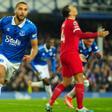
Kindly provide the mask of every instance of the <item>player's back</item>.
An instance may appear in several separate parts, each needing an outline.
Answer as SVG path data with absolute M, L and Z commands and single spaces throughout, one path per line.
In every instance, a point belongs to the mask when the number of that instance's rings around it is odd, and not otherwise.
M 60 51 L 62 56 L 63 53 L 75 52 L 78 53 L 78 46 L 79 42 L 78 44 L 80 38 L 76 35 L 75 34 L 76 31 L 81 29 L 79 27 L 79 26 L 77 22 L 77 21 L 70 19 L 66 19 L 63 23 L 61 29 L 61 51 Z

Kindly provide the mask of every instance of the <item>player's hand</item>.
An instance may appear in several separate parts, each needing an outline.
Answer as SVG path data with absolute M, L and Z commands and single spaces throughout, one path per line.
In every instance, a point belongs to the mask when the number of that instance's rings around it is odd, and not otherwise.
M 25 63 L 28 63 L 32 61 L 32 57 L 29 55 L 24 55 L 23 60 Z
M 82 54 L 80 54 L 80 58 L 82 62 L 87 62 L 87 61 L 86 57 Z
M 109 31 L 98 31 L 98 36 L 101 37 L 107 37 L 105 36 L 109 35 Z

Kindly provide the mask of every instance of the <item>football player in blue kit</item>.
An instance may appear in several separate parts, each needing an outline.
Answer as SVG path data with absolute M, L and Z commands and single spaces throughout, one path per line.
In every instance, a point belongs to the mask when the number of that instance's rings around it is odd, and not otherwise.
M 26 18 L 28 14 L 28 4 L 25 2 L 19 2 L 16 4 L 15 11 L 15 15 L 13 16 L 7 16 L 0 19 L 0 30 L 2 33 L 2 42 L 0 46 L 0 93 L 2 87 L 5 83 L 5 80 L 9 81 L 10 79 L 14 74 L 14 72 L 18 70 L 19 66 L 21 63 L 23 61 L 27 63 L 28 63 L 33 60 L 36 55 L 38 51 L 38 47 L 37 49 L 38 44 L 37 33 L 37 29 L 35 25 L 30 20 Z M 31 51 L 29 55 L 25 55 L 25 51 L 29 43 L 31 43 Z
M 33 70 L 37 73 L 38 71 L 39 75 L 38 74 L 40 81 L 36 82 L 33 82 L 29 81 L 29 86 L 34 87 L 38 87 L 42 88 L 45 87 L 45 90 L 50 98 L 52 95 L 52 90 L 50 82 L 49 78 L 50 80 L 50 73 L 51 71 L 54 75 L 56 71 L 56 48 L 54 44 L 54 39 L 52 38 L 48 38 L 50 39 L 47 39 L 46 43 L 42 45 L 39 45 L 38 49 L 38 53 L 33 61 L 32 60 L 31 66 L 32 64 Z M 48 62 L 49 62 L 51 66 L 50 65 L 50 69 L 48 65 L 49 65 Z
M 89 59 L 92 55 L 95 55 L 98 59 L 102 58 L 102 54 L 100 50 L 96 44 L 97 43 L 93 40 L 95 39 L 82 39 L 81 41 L 80 39 L 79 47 L 80 57 L 83 63 L 83 65 L 84 67 L 87 63 Z M 74 108 L 74 107 L 72 103 L 73 96 L 74 98 L 75 96 L 74 90 L 75 91 L 73 88 L 65 97 L 65 102 L 68 106 L 70 108 Z M 84 86 L 87 88 L 89 86 L 89 82 L 87 78 L 86 77 L 85 75 L 84 77 Z

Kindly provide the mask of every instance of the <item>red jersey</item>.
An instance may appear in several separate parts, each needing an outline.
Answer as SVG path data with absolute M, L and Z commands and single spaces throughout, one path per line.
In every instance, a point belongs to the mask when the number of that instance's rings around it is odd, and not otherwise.
M 62 55 L 64 53 L 72 52 L 77 53 L 79 52 L 78 48 L 79 44 L 79 40 L 82 38 L 93 38 L 97 37 L 97 33 L 83 33 L 80 28 L 76 20 L 70 19 L 66 19 L 63 23 L 61 29 L 61 44 L 60 55 Z

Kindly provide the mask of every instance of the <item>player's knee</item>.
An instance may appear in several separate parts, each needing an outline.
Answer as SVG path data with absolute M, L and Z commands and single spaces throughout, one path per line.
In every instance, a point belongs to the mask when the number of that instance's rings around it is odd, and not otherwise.
M 84 83 L 83 73 L 79 73 L 74 76 L 77 83 Z
M 72 78 L 71 77 L 67 78 L 69 77 L 63 77 L 63 79 L 62 83 L 64 86 L 65 87 L 69 86 L 71 84 Z
M 89 86 L 90 85 L 88 80 L 84 80 L 84 84 L 85 88 L 88 88 Z
M 50 80 L 47 78 L 43 79 L 44 86 L 45 85 L 50 85 Z

